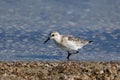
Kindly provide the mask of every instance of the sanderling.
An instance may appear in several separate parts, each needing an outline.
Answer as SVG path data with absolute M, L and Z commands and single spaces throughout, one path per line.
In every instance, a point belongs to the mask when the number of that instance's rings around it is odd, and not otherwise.
M 74 53 L 79 53 L 78 49 L 80 49 L 87 44 L 91 43 L 92 42 L 94 41 L 87 41 L 81 40 L 73 36 L 63 35 L 62 36 L 59 32 L 55 31 L 52 31 L 54 32 L 51 32 L 47 40 L 44 41 L 44 43 L 45 43 L 50 40 L 53 40 L 57 46 L 64 50 L 66 50 L 68 53 L 67 57 L 66 57 L 69 61 L 69 57 L 70 57 L 72 53 L 69 52 L 72 50 L 76 52 Z

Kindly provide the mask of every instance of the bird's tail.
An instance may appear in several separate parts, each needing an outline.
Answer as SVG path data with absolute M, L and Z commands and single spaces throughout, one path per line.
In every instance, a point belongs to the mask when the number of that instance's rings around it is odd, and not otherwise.
M 88 43 L 92 43 L 94 41 L 88 41 Z

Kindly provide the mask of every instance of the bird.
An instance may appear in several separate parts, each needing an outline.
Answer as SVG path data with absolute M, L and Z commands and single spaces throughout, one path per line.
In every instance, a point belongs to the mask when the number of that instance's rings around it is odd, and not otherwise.
M 56 45 L 62 49 L 66 51 L 67 51 L 68 54 L 66 58 L 68 61 L 70 57 L 73 53 L 70 53 L 71 49 L 72 50 L 76 52 L 73 54 L 79 53 L 79 49 L 80 49 L 84 46 L 94 41 L 88 40 L 90 41 L 84 40 L 82 40 L 76 37 L 68 35 L 63 35 L 56 31 L 51 31 L 53 32 L 50 32 L 49 36 L 44 42 L 44 44 L 48 42 L 49 40 L 53 40 Z

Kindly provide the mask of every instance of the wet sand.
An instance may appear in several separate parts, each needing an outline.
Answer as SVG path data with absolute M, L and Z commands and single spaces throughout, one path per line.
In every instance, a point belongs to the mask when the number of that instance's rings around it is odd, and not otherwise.
M 120 62 L 86 62 L 72 61 L 68 61 L 50 62 L 44 62 L 40 61 L 34 62 L 27 61 L 23 62 L 24 61 L 19 61 L 17 62 L 0 62 L 0 80 L 120 80 Z

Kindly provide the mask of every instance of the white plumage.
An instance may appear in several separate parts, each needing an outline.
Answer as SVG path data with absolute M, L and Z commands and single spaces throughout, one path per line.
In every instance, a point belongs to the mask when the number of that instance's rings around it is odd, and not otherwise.
M 69 53 L 68 54 L 67 58 L 68 60 L 71 54 L 69 51 L 72 50 L 76 51 L 76 53 L 78 53 L 78 49 L 79 49 L 86 45 L 87 44 L 91 43 L 93 41 L 87 41 L 81 40 L 73 36 L 62 35 L 59 33 L 55 31 L 54 31 L 50 33 L 50 37 L 43 43 L 45 43 L 49 40 L 53 40 L 57 46 L 64 50 L 65 50 Z

